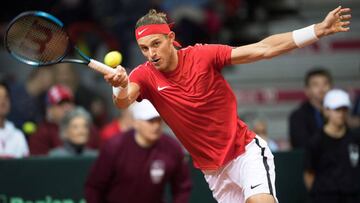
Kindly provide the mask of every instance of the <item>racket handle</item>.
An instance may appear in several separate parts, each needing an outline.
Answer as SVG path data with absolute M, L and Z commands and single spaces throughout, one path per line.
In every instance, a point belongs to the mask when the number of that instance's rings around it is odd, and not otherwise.
M 100 62 L 93 59 L 90 59 L 90 61 L 88 65 L 91 68 L 105 75 L 106 74 L 110 74 L 108 73 L 112 74 L 116 72 L 116 70 Z

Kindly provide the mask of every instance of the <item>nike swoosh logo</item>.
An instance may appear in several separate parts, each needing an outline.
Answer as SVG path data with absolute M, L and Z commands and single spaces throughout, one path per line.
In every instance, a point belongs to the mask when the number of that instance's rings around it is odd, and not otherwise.
M 137 35 L 140 35 L 149 28 L 145 28 L 137 33 L 139 34 Z
M 262 184 L 258 184 L 253 186 L 251 184 L 251 189 L 253 189 L 261 185 Z
M 163 90 L 169 87 L 170 86 L 164 86 L 162 87 L 158 86 L 157 89 L 159 91 Z

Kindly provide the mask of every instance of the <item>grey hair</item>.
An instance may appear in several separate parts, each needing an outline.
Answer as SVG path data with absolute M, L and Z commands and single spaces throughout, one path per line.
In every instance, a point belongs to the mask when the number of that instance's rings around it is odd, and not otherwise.
M 92 118 L 89 112 L 82 107 L 77 107 L 72 110 L 66 113 L 63 119 L 61 120 L 60 125 L 60 134 L 62 139 L 65 139 L 65 133 L 70 123 L 73 119 L 77 117 L 81 117 L 85 119 L 88 125 L 89 126 L 90 126 L 92 122 Z

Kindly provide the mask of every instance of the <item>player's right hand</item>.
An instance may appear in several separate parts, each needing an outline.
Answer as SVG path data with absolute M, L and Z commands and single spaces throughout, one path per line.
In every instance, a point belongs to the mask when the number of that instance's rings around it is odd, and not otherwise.
M 328 35 L 340 32 L 346 32 L 350 30 L 351 10 L 350 8 L 343 8 L 339 5 L 337 8 L 328 13 L 328 14 L 322 22 L 318 24 L 317 29 L 315 30 L 318 37 L 320 36 L 320 37 L 324 35 Z
M 126 72 L 126 69 L 120 65 L 118 65 L 115 70 L 116 70 L 115 73 L 109 73 L 105 75 L 104 74 L 104 79 L 111 85 L 114 87 L 119 87 L 119 86 L 124 88 L 127 87 L 128 83 L 128 76 Z

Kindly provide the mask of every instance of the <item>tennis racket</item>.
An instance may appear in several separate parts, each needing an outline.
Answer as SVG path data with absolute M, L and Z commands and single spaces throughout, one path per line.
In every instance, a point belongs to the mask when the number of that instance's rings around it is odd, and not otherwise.
M 63 23 L 56 17 L 48 13 L 40 11 L 28 11 L 20 14 L 13 19 L 8 26 L 5 35 L 4 43 L 7 50 L 14 58 L 22 62 L 35 67 L 52 65 L 59 63 L 72 63 L 85 64 L 89 67 L 103 74 L 114 73 L 114 69 L 87 56 L 76 47 L 72 45 L 68 33 L 65 31 Z M 75 59 L 77 58 L 69 59 L 65 58 L 72 50 L 76 50 L 81 59 Z

